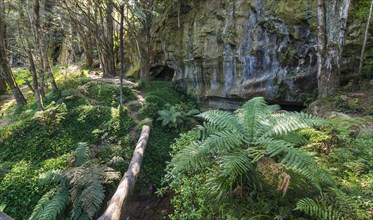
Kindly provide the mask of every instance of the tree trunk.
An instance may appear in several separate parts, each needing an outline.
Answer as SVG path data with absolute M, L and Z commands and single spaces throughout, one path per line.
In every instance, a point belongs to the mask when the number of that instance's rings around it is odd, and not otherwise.
M 105 40 L 105 44 L 103 49 L 104 53 L 103 62 L 104 60 L 104 77 L 109 76 L 115 76 L 116 74 L 115 64 L 114 53 L 114 40 L 113 36 L 114 32 L 114 26 L 112 14 L 113 12 L 113 4 L 112 0 L 108 0 L 106 4 L 107 4 L 106 11 Z
M 317 18 L 318 24 L 317 31 L 318 41 L 317 45 L 318 69 L 318 85 L 319 99 L 335 93 L 339 85 L 340 63 L 344 43 L 348 12 L 350 4 L 350 0 L 317 0 Z
M 363 64 L 365 56 L 365 50 L 368 36 L 368 32 L 371 18 L 373 6 L 373 0 L 372 0 L 370 6 L 369 15 L 367 21 L 364 37 L 364 39 L 361 52 L 359 67 L 358 72 L 360 76 L 361 73 Z
M 121 65 L 120 74 L 120 112 L 123 112 L 123 81 L 125 64 L 124 63 L 124 7 L 123 3 L 120 7 L 120 17 L 121 15 L 120 22 L 120 61 Z
M 47 48 L 45 42 L 43 31 L 40 24 L 40 7 L 39 0 L 34 0 L 34 21 L 36 29 L 37 37 L 38 40 L 40 53 L 41 57 L 42 67 L 48 74 L 49 78 L 52 88 L 53 91 L 57 91 L 57 85 L 54 78 L 51 67 L 49 61 L 47 52 Z
M 6 43 L 5 45 L 6 40 L 5 29 L 4 8 L 4 0 L 0 0 L 0 73 L 1 75 L 5 80 L 12 92 L 14 96 L 18 106 L 22 106 L 26 104 L 26 100 L 23 95 L 17 83 L 16 82 L 11 70 L 7 56 L 6 51 Z
M 33 85 L 33 89 L 36 102 L 37 102 L 38 108 L 39 111 L 43 111 L 43 107 L 42 102 L 40 91 L 38 85 L 38 81 L 36 69 L 33 57 L 31 51 L 30 47 L 28 51 L 28 55 L 30 66 L 30 72 L 32 76 Z
M 4 78 L 0 78 L 0 94 L 4 94 L 6 91 L 6 87 L 7 89 L 5 79 Z
M 140 72 L 140 77 L 141 81 L 146 85 L 144 86 L 150 86 L 151 82 L 150 81 L 150 71 L 149 73 L 150 67 L 150 60 L 149 47 L 150 31 L 146 24 L 146 26 L 143 29 L 140 42 L 141 42 L 140 48 L 138 49 L 142 50 L 140 52 L 141 65 Z
M 98 220 L 119 220 L 121 216 L 121 211 L 123 206 L 129 198 L 134 189 L 137 178 L 140 172 L 141 165 L 144 153 L 148 140 L 150 132 L 150 127 L 146 125 L 142 126 L 142 131 L 133 154 L 133 156 L 129 165 L 128 169 L 121 180 L 117 189 L 115 193 L 111 199 L 105 212 Z
M 40 79 L 39 82 L 39 87 L 40 93 L 43 98 L 45 98 L 45 93 L 46 95 L 45 90 L 46 85 L 45 82 L 45 74 L 43 66 L 42 68 L 43 63 L 40 64 L 42 65 L 38 65 L 39 79 Z
M 84 35 L 80 34 L 79 34 L 82 44 L 83 48 L 83 52 L 85 56 L 85 60 L 86 64 L 90 67 L 92 67 L 93 63 L 93 53 L 92 44 L 93 44 L 92 40 L 90 36 L 88 37 L 84 37 Z

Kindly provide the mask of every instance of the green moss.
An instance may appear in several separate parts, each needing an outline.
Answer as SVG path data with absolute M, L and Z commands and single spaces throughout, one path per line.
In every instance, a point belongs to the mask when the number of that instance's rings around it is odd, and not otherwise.
M 25 68 L 16 68 L 12 70 L 14 75 L 16 79 L 17 84 L 20 85 L 24 85 L 26 83 L 25 79 L 26 79 L 30 82 L 32 82 L 32 78 L 30 74 L 29 75 L 29 70 Z
M 139 77 L 140 69 L 140 62 L 136 62 L 134 67 L 128 70 L 126 74 L 125 73 L 126 77 L 132 78 L 130 77 L 135 78 Z
M 287 84 L 284 82 L 282 82 L 279 86 L 279 88 L 277 93 L 275 97 L 275 99 L 276 99 L 280 100 L 285 98 L 288 93 L 290 92 L 290 88 L 289 88 L 288 84 Z
M 118 142 L 121 137 L 126 135 L 134 125 L 134 119 L 125 112 L 121 116 L 118 109 L 111 107 L 118 91 L 116 86 L 93 82 L 89 79 L 83 78 L 65 80 L 59 83 L 60 90 L 56 92 L 49 92 L 44 100 L 45 111 L 41 113 L 36 113 L 36 101 L 31 101 L 13 117 L 20 120 L 0 130 L 0 204 L 7 204 L 5 212 L 17 219 L 22 219 L 28 216 L 41 196 L 47 189 L 38 185 L 38 175 L 43 172 L 55 169 L 65 169 L 69 163 L 70 153 L 79 142 L 86 142 L 90 144 L 100 144 L 103 136 L 93 132 L 98 130 L 109 135 L 105 141 Z M 85 87 L 91 94 L 82 92 L 77 86 Z M 58 110 L 59 103 L 65 103 L 60 106 L 67 106 L 63 112 Z M 133 93 L 128 89 L 128 97 Z M 96 104 L 92 103 L 91 98 Z
M 315 2 L 310 1 L 311 5 L 310 4 L 309 6 L 307 1 L 292 0 L 288 0 L 284 1 L 272 1 L 272 4 L 268 4 L 271 10 L 278 16 L 283 20 L 290 26 L 293 26 L 302 23 L 307 17 L 310 12 L 312 14 L 310 15 L 315 15 L 315 10 L 316 6 Z

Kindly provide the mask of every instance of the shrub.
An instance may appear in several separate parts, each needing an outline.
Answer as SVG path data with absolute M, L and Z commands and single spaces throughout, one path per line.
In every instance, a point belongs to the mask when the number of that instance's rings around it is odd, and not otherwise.
M 174 155 L 170 163 L 171 189 L 174 183 L 184 187 L 183 177 L 193 178 L 202 174 L 204 178 L 199 180 L 204 182 L 199 184 L 210 190 L 199 195 L 201 199 L 205 198 L 203 205 L 214 209 L 215 213 L 221 209 L 225 211 L 225 216 L 244 218 L 253 214 L 246 211 L 246 216 L 241 216 L 242 212 L 235 213 L 236 208 L 227 206 L 233 199 L 237 201 L 255 199 L 251 196 L 261 194 L 260 189 L 256 189 L 257 184 L 266 185 L 264 177 L 267 175 L 278 180 L 277 190 L 286 193 L 290 185 L 290 176 L 296 180 L 299 175 L 320 190 L 322 183 L 331 184 L 335 181 L 324 171 L 318 167 L 312 156 L 304 150 L 297 148 L 300 144 L 298 130 L 304 128 L 325 123 L 325 119 L 302 113 L 277 113 L 279 107 L 266 105 L 263 98 L 258 97 L 246 102 L 241 109 L 237 110 L 235 114 L 214 110 L 203 113 L 199 116 L 206 121 L 199 131 L 199 138 L 194 141 L 186 141 L 184 146 Z M 180 188 L 174 188 L 175 192 L 179 192 Z M 264 208 L 260 208 L 257 213 L 261 212 Z M 252 189 L 258 190 L 250 193 Z M 271 165 L 270 169 L 265 168 Z M 196 193 L 200 189 L 196 188 Z

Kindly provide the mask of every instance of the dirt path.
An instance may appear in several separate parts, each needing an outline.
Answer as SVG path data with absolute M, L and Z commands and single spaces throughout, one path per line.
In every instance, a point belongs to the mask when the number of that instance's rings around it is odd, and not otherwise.
M 11 94 L 6 94 L 4 95 L 0 95 L 0 128 L 2 128 L 12 123 L 12 120 L 8 118 L 3 118 L 3 114 L 2 110 L 4 107 L 6 108 L 12 105 L 15 105 L 15 99 L 13 95 Z M 22 92 L 28 88 L 27 85 L 22 85 L 20 88 Z
M 119 85 L 120 83 L 120 79 L 119 77 L 105 78 L 102 77 L 93 73 L 92 73 L 88 76 L 91 78 L 95 80 L 103 82 L 112 84 L 116 84 Z M 135 84 L 137 83 L 132 82 L 128 80 L 123 79 L 123 85 L 124 87 L 128 87 L 132 88 L 137 85 Z

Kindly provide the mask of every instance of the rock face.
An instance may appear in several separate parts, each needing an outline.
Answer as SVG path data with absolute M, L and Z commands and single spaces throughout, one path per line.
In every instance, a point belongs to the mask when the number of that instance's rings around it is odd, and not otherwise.
M 316 73 L 317 73 L 315 9 L 314 1 L 286 0 L 288 1 L 260 0 L 196 0 L 192 1 L 183 1 L 169 10 L 165 17 L 155 22 L 152 33 L 154 45 L 154 52 L 153 61 L 159 65 L 166 65 L 176 70 L 172 80 L 178 84 L 181 89 L 211 107 L 226 108 L 234 108 L 240 101 L 257 96 L 264 96 L 267 101 L 281 104 L 302 105 L 305 100 L 312 95 L 317 87 Z

